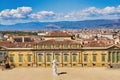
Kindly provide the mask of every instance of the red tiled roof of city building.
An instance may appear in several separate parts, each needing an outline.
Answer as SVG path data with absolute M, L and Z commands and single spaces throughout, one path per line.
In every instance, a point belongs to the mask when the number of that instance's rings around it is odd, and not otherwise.
M 46 41 L 42 41 L 37 44 L 80 44 L 80 42 L 72 40 L 44 40 Z
M 21 42 L 14 42 L 2 41 L 4 42 L 0 42 L 0 46 L 2 46 L 8 48 L 32 48 L 35 43 L 33 42 L 23 42 L 25 43 Z
M 71 35 L 69 33 L 61 31 L 54 31 L 50 32 L 43 37 L 71 37 Z
M 93 41 L 85 44 L 83 44 L 83 47 L 107 47 L 113 44 L 107 44 L 101 41 Z

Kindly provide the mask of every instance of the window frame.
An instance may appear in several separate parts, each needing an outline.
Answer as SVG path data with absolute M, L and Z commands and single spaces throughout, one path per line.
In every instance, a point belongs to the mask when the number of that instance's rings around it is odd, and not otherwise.
M 92 61 L 95 62 L 97 61 L 97 54 L 93 54 L 92 57 Z
M 102 54 L 101 57 L 101 61 L 104 62 L 106 61 L 106 54 Z M 104 55 L 104 59 L 103 57 Z
M 27 60 L 28 62 L 32 62 L 32 57 L 31 59 L 32 55 L 33 54 L 27 54 Z
M 84 54 L 84 62 L 88 62 L 88 54 Z
M 19 56 L 19 62 L 23 62 L 23 54 L 18 54 Z

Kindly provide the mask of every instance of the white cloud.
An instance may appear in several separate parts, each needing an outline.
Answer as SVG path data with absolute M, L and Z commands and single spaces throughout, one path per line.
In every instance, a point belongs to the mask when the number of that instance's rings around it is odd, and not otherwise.
M 120 18 L 120 5 L 116 7 L 112 6 L 108 6 L 104 8 L 89 7 L 85 9 L 76 11 L 74 11 L 66 13 L 56 13 L 52 11 L 41 11 L 34 13 L 32 12 L 32 8 L 30 7 L 19 7 L 16 9 L 7 9 L 0 12 L 0 24 L 11 24 L 22 23 L 26 22 L 41 21 L 41 22 L 48 21 L 56 21 L 71 20 L 79 20 L 94 19 L 109 19 Z
M 32 10 L 32 8 L 30 7 L 19 7 L 16 9 L 10 9 L 12 10 L 8 9 L 4 10 L 0 12 L 0 18 L 6 19 L 10 19 L 8 18 L 12 19 L 16 18 L 14 19 L 19 18 L 25 18 L 27 14 L 29 14 Z
M 97 18 L 95 19 L 104 18 L 119 18 L 120 14 L 120 6 L 116 7 L 110 7 L 108 6 L 102 9 L 94 7 L 90 7 L 83 10 L 78 11 L 74 11 L 70 13 L 69 13 L 63 17 L 68 20 L 70 19 L 73 20 L 71 19 L 77 20 L 88 19 L 92 19 Z
M 43 20 L 47 19 L 45 20 L 49 19 L 53 19 L 55 15 L 56 14 L 52 11 L 41 11 L 39 12 L 30 14 L 29 16 L 28 14 L 29 18 L 34 19 Z

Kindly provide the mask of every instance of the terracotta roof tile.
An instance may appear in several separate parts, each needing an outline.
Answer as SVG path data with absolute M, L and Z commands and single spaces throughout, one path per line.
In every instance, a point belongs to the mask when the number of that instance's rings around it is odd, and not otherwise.
M 46 41 L 42 41 L 37 44 L 80 44 L 80 42 L 72 40 L 61 40 L 63 41 L 55 40 L 44 40 Z
M 4 42 L 0 42 L 0 46 L 3 46 L 9 48 L 32 48 L 35 43 L 33 42 L 23 42 L 25 43 L 21 42 L 14 42 L 2 41 Z
M 54 32 L 50 32 L 43 37 L 71 37 L 71 35 L 69 33 L 61 31 L 52 31 Z
M 107 44 L 103 42 L 99 41 L 100 42 L 96 41 L 92 41 L 94 42 L 90 42 L 83 45 L 83 47 L 107 47 L 111 45 L 112 44 Z

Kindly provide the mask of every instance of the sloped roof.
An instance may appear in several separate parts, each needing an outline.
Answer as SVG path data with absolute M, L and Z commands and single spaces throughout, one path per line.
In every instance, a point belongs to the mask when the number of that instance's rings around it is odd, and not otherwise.
M 51 39 L 53 40 L 47 40 L 39 42 L 38 44 L 46 44 L 44 45 L 49 44 L 80 44 L 80 42 L 72 40 L 55 40 Z
M 111 45 L 112 44 L 107 44 L 103 42 L 93 41 L 85 44 L 83 44 L 83 47 L 107 47 Z
M 6 41 L 2 41 L 1 43 L 0 41 L 0 46 L 3 46 L 7 48 L 32 48 L 35 43 L 33 42 L 23 42 L 25 43 L 21 42 L 12 42 Z
M 71 35 L 69 33 L 61 31 L 54 31 L 50 32 L 43 37 L 71 37 Z

